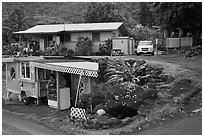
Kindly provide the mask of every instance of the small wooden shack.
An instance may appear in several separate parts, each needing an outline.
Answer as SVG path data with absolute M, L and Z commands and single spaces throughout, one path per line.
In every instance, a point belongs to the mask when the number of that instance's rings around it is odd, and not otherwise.
M 79 92 L 88 93 L 92 92 L 94 83 L 93 77 L 97 77 L 98 63 L 88 61 L 83 59 L 75 58 L 57 57 L 23 57 L 3 58 L 1 62 L 6 63 L 6 82 L 7 98 L 9 99 L 10 93 L 14 93 L 18 94 L 20 101 L 26 102 L 31 97 L 36 99 L 36 103 L 38 106 L 41 98 L 46 98 L 49 106 L 58 109 L 68 109 L 71 105 L 73 107 L 76 96 L 77 89 L 79 88 Z M 49 91 L 49 88 L 47 87 L 51 74 L 56 81 L 53 91 Z M 79 78 L 81 74 L 81 81 L 79 87 Z
M 115 37 L 112 41 L 113 46 L 113 50 L 119 50 L 126 55 L 130 55 L 134 54 L 134 50 L 135 42 L 133 38 L 129 37 Z

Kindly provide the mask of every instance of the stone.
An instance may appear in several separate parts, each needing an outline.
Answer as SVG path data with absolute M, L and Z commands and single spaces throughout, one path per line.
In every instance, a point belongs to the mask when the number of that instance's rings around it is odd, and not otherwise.
M 100 116 L 105 115 L 106 114 L 105 110 L 101 109 L 99 109 L 99 111 L 98 109 L 96 113 Z

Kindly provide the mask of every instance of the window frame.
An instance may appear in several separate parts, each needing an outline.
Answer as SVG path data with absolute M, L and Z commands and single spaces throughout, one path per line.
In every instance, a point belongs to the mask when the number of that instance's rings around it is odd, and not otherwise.
M 95 42 L 100 42 L 101 41 L 100 38 L 100 32 L 92 32 L 92 41 Z M 97 41 L 96 39 L 97 36 Z M 94 35 L 95 35 L 95 36 L 94 37 Z
M 30 63 L 28 62 L 21 62 L 20 65 L 20 78 L 22 79 L 26 79 L 30 80 L 31 78 L 31 70 Z M 23 70 L 22 72 L 22 67 L 24 67 L 25 68 L 24 71 L 25 76 L 24 78 L 22 74 Z M 27 71 L 26 67 L 27 69 L 27 65 L 29 69 L 29 78 L 27 75 Z M 22 65 L 23 65 L 24 66 L 22 66 Z
M 16 77 L 16 71 L 14 67 L 11 67 L 10 70 L 10 76 L 13 81 Z

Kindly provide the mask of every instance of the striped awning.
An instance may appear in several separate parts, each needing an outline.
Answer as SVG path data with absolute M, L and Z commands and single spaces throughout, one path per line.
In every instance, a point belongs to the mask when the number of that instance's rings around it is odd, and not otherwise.
M 30 62 L 30 66 L 32 67 L 36 67 L 44 69 L 46 69 L 54 71 L 63 72 L 67 73 L 76 74 L 80 75 L 82 73 L 82 75 L 92 77 L 97 77 L 98 75 L 98 63 L 90 62 L 58 62 L 60 63 L 52 62 L 47 63 L 35 62 Z M 83 73 L 81 72 L 83 71 Z

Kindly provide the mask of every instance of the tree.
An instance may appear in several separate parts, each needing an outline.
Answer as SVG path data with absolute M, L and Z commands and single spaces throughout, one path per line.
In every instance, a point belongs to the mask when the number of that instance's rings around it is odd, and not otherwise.
M 159 25 L 163 28 L 175 28 L 192 27 L 196 27 L 201 28 L 202 26 L 202 3 L 200 2 L 175 2 L 177 3 L 169 2 L 159 2 L 161 3 L 155 2 L 157 3 L 150 3 L 151 6 L 153 11 L 154 11 L 155 21 L 156 24 Z
M 84 15 L 84 22 L 89 23 L 108 22 L 119 22 L 124 21 L 124 19 L 121 13 L 117 4 L 118 3 L 101 3 L 95 2 L 97 3 L 91 3 L 87 5 L 87 9 Z
M 152 14 L 151 11 L 150 11 L 148 6 L 146 2 L 140 2 L 139 6 L 140 4 L 140 9 L 138 14 L 139 16 L 139 20 L 140 24 L 142 24 L 144 26 L 152 26 L 153 22 Z
M 34 19 L 31 17 L 26 17 L 23 10 L 21 9 L 23 8 L 17 8 L 19 9 L 15 9 L 11 12 L 6 20 L 4 20 L 2 30 L 3 28 L 3 37 L 6 38 L 6 37 L 8 38 L 3 41 L 6 42 L 10 42 L 13 37 L 16 41 L 20 38 L 18 36 L 14 36 L 13 33 L 13 32 L 20 31 L 27 29 L 30 27 L 35 25 Z

